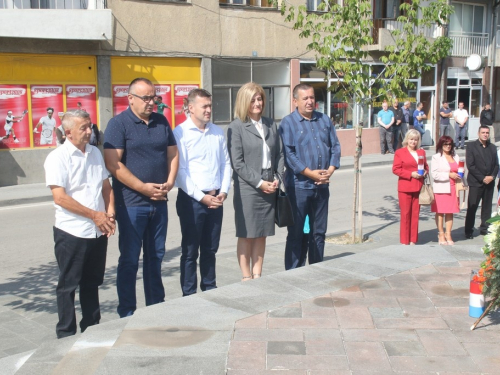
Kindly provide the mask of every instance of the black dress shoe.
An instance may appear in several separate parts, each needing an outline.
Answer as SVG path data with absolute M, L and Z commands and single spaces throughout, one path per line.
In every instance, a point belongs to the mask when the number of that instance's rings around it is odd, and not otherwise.
M 472 233 L 466 233 L 465 235 L 466 239 L 472 239 L 474 238 Z
M 482 234 L 483 236 L 488 234 L 488 231 L 486 230 L 481 230 L 480 232 L 481 236 Z

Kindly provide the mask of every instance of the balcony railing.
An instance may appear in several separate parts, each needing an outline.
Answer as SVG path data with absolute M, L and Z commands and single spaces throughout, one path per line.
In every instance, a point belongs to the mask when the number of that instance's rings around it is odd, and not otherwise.
M 379 43 L 379 29 L 384 28 L 390 31 L 398 30 L 403 32 L 403 23 L 397 21 L 393 18 L 387 18 L 385 19 L 374 19 L 373 37 L 375 45 Z M 436 38 L 442 35 L 442 28 L 437 25 L 434 25 L 430 27 L 413 27 L 413 34 L 422 34 L 427 37 L 432 38 Z
M 106 0 L 0 0 L 0 9 L 106 9 Z
M 450 32 L 450 35 L 449 35 L 453 42 L 453 47 L 451 55 L 459 57 L 466 57 L 472 54 L 477 54 L 481 56 L 488 56 L 489 40 L 489 33 L 466 33 Z

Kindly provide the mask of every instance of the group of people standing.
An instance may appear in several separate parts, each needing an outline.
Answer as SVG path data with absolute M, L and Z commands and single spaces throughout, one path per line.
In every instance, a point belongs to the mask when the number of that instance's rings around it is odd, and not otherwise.
M 454 245 L 451 233 L 453 222 L 453 215 L 460 211 L 458 196 L 456 186 L 459 181 L 468 186 L 468 202 L 464 230 L 466 239 L 473 239 L 475 218 L 479 204 L 482 200 L 481 215 L 481 223 L 478 229 L 481 235 L 487 234 L 488 223 L 486 221 L 491 217 L 494 188 L 494 182 L 499 170 L 499 163 L 496 146 L 490 142 L 490 128 L 486 125 L 481 125 L 478 132 L 478 140 L 468 143 L 466 151 L 465 163 L 468 171 L 466 182 L 463 174 L 459 174 L 459 157 L 456 153 L 456 145 L 451 137 L 446 135 L 442 136 L 437 143 L 435 156 L 433 155 L 430 168 L 427 162 L 425 151 L 420 148 L 421 142 L 420 133 L 413 129 L 408 132 L 403 142 L 403 148 L 396 151 L 393 166 L 393 173 L 398 176 L 398 194 L 401 218 L 400 225 L 400 242 L 405 245 L 415 245 L 418 240 L 418 226 L 420 209 L 419 196 L 426 177 L 430 174 L 432 182 L 435 200 L 431 205 L 431 212 L 435 212 L 435 219 L 438 232 L 438 241 L 440 245 Z M 421 165 L 419 169 L 419 158 Z
M 238 91 L 235 106 L 234 121 L 229 125 L 227 140 L 222 129 L 211 122 L 212 101 L 210 93 L 203 89 L 192 89 L 187 98 L 188 118 L 173 130 L 164 116 L 154 111 L 156 97 L 154 84 L 146 78 L 137 78 L 130 83 L 128 97 L 130 107 L 110 120 L 105 132 L 104 159 L 97 148 L 90 146 L 91 122 L 86 112 L 79 110 L 67 112 L 63 118 L 63 127 L 67 140 L 63 145 L 50 153 L 45 163 L 46 183 L 52 191 L 56 208 L 56 223 L 54 227 L 55 252 L 60 271 L 57 293 L 59 321 L 56 327 L 57 338 L 75 334 L 77 329 L 74 302 L 75 291 L 79 285 L 82 311 L 81 330 L 100 322 L 98 287 L 103 281 L 108 237 L 119 227 L 119 256 L 117 273 L 118 313 L 121 317 L 132 316 L 136 308 L 136 278 L 142 248 L 144 291 L 147 306 L 163 302 L 165 297 L 161 269 L 167 235 L 168 214 L 166 200 L 174 186 L 178 187 L 176 207 L 182 233 L 180 271 L 180 281 L 183 297 L 196 293 L 198 284 L 197 271 L 198 257 L 200 268 L 200 290 L 216 289 L 216 258 L 221 232 L 224 204 L 231 185 L 231 170 L 234 183 L 233 199 L 237 242 L 236 251 L 243 281 L 261 277 L 267 236 L 274 236 L 276 195 L 282 175 L 293 213 L 294 225 L 289 226 L 284 260 L 286 270 L 305 265 L 307 257 L 310 264 L 322 261 L 327 224 L 330 177 L 340 166 L 340 145 L 333 125 L 327 116 L 315 111 L 314 89 L 306 84 L 299 84 L 293 89 L 294 112 L 284 118 L 279 129 L 273 120 L 263 116 L 266 101 L 264 88 L 250 81 Z M 310 230 L 308 246 L 302 247 L 304 222 L 308 217 Z M 114 179 L 110 185 L 108 170 Z
M 413 113 L 410 108 L 411 104 L 409 101 L 405 101 L 403 106 L 399 107 L 399 101 L 394 99 L 390 108 L 387 101 L 382 102 L 382 108 L 377 115 L 377 122 L 379 126 L 381 154 L 385 155 L 386 153 L 393 154 L 398 148 L 401 139 L 404 140 L 410 125 L 422 135 L 425 134 L 423 120 L 427 118 L 423 110 L 423 104 L 419 102 Z

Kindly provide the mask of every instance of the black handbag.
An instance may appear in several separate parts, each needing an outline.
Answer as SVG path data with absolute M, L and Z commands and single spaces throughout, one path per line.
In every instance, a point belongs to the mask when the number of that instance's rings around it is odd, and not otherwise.
M 281 228 L 281 227 L 290 226 L 294 225 L 294 219 L 291 205 L 290 200 L 285 190 L 281 175 L 277 173 L 279 183 L 276 195 L 275 220 L 276 225 Z

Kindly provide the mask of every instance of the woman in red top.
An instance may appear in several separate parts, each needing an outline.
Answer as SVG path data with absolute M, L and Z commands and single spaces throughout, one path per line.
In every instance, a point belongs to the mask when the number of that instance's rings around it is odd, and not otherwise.
M 400 221 L 400 242 L 405 245 L 415 245 L 418 239 L 418 226 L 420 206 L 419 201 L 419 194 L 424 182 L 424 177 L 428 174 L 429 168 L 426 160 L 425 151 L 420 149 L 421 141 L 420 133 L 413 129 L 408 131 L 402 143 L 403 147 L 395 152 L 393 166 L 393 173 L 399 177 L 398 182 L 398 194 L 401 218 Z M 424 175 L 418 175 L 418 160 L 419 156 L 423 156 L 424 164 Z

